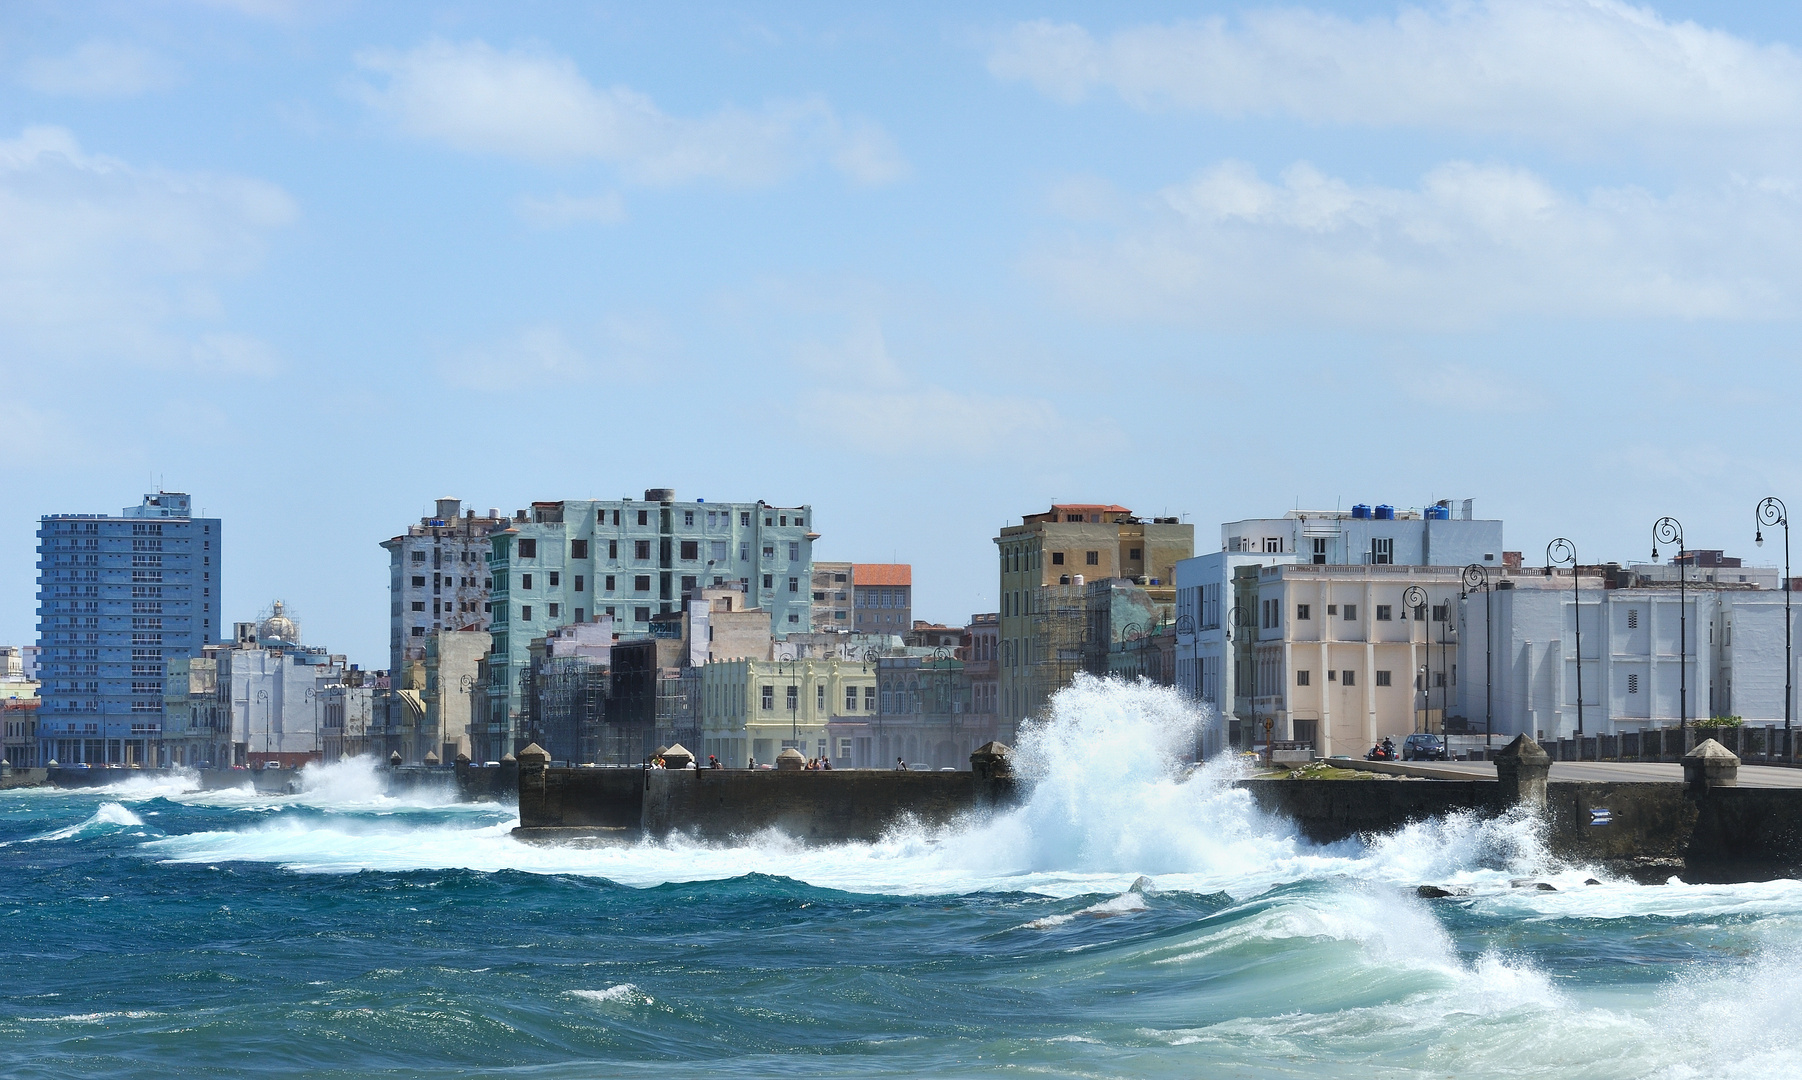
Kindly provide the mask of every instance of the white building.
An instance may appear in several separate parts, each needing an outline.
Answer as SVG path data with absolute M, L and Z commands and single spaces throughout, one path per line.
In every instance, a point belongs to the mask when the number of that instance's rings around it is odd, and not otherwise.
M 436 499 L 434 514 L 380 545 L 390 555 L 390 671 L 396 687 L 404 686 L 407 663 L 424 665 L 427 636 L 441 630 L 488 630 L 491 619 L 492 576 L 487 568 L 491 531 L 509 525 L 498 509 L 489 509 L 486 516 L 477 516 L 473 509 L 463 513 L 459 498 Z
M 1502 521 L 1475 518 L 1472 499 L 1454 505 L 1448 500 L 1415 511 L 1358 505 L 1349 510 L 1293 511 L 1276 518 L 1246 519 L 1221 525 L 1221 549 L 1176 564 L 1177 610 L 1176 684 L 1211 709 L 1216 721 L 1204 731 L 1199 752 L 1210 756 L 1230 745 L 1248 746 L 1268 732 L 1277 739 L 1300 739 L 1289 721 L 1300 720 L 1334 743 L 1335 752 L 1351 752 L 1344 739 L 1369 733 L 1346 719 L 1349 702 L 1336 708 L 1317 686 L 1300 713 L 1290 716 L 1291 686 L 1252 688 L 1257 671 L 1274 678 L 1262 617 L 1264 602 L 1277 600 L 1292 617 L 1295 603 L 1315 603 L 1264 591 L 1269 568 L 1293 565 L 1372 568 L 1366 578 L 1403 591 L 1415 578 L 1395 572 L 1420 567 L 1441 568 L 1418 578 L 1433 591 L 1434 605 L 1442 605 L 1446 574 L 1473 563 L 1500 571 L 1504 561 Z M 1375 731 L 1409 731 L 1387 705 L 1376 710 Z M 1353 629 L 1338 626 L 1328 642 L 1345 643 Z M 1397 679 L 1394 661 L 1385 657 L 1386 667 L 1370 667 Z M 1353 577 L 1332 576 L 1333 588 L 1350 588 Z M 1280 574 L 1269 580 L 1278 592 L 1292 588 Z M 1248 631 L 1235 631 L 1234 609 Z M 1319 672 L 1346 670 L 1323 662 Z M 1327 660 L 1339 663 L 1336 645 Z M 1371 720 L 1371 705 L 1364 705 L 1366 722 Z M 1412 685 L 1413 666 L 1403 684 Z M 1381 601 L 1394 608 L 1399 598 Z
M 1526 733 L 1538 740 L 1573 737 L 1578 729 L 1576 638 L 1581 630 L 1582 733 L 1587 736 L 1678 725 L 1685 716 L 1691 723 L 1718 715 L 1739 715 L 1748 723 L 1781 723 L 1784 712 L 1783 592 L 1730 581 L 1646 584 L 1630 572 L 1584 568 L 1574 592 L 1569 570 L 1550 577 L 1532 571 L 1497 581 L 1489 613 L 1481 591 L 1470 594 L 1460 608 L 1460 663 L 1464 671 L 1458 709 L 1474 732 L 1483 732 L 1490 717 L 1498 739 Z M 1747 578 L 1777 580 L 1761 568 L 1743 568 Z M 1492 625 L 1494 648 L 1487 648 Z

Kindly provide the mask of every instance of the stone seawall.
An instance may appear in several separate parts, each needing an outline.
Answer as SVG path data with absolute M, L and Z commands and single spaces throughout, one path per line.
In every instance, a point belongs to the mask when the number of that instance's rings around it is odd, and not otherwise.
M 1015 786 L 1009 777 L 986 779 L 972 772 L 909 772 L 866 770 L 813 771 L 677 770 L 553 768 L 525 766 L 519 775 L 520 835 L 527 838 L 616 834 L 661 836 L 680 834 L 716 841 L 774 829 L 809 842 L 871 841 L 905 820 L 940 826 L 970 811 L 1012 801 Z

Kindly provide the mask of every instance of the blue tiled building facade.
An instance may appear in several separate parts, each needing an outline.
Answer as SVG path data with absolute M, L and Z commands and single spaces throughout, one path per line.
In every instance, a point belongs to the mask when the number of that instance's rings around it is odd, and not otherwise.
M 200 656 L 205 645 L 220 635 L 221 521 L 215 518 L 193 518 L 188 494 L 161 492 L 145 495 L 140 506 L 125 508 L 118 517 L 80 514 L 43 516 L 38 529 L 40 696 L 37 730 L 41 761 L 55 760 L 62 764 L 156 765 L 162 762 L 164 664 L 170 658 Z

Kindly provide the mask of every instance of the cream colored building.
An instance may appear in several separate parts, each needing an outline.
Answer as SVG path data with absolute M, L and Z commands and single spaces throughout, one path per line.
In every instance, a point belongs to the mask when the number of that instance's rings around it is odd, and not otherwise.
M 711 754 L 728 767 L 743 767 L 752 757 L 760 764 L 773 764 L 777 754 L 792 746 L 809 758 L 827 755 L 827 723 L 842 717 L 862 719 L 877 712 L 877 675 L 873 663 L 833 659 L 808 659 L 773 661 L 744 659 L 710 662 L 702 669 L 702 718 L 703 746 L 697 752 L 703 764 Z
M 1444 702 L 1457 708 L 1457 615 L 1462 568 L 1395 565 L 1339 565 L 1285 564 L 1259 568 L 1256 601 L 1246 632 L 1255 633 L 1253 717 L 1258 739 L 1311 743 L 1320 755 L 1360 755 L 1385 736 L 1399 739 L 1417 730 L 1441 731 Z M 1412 611 L 1403 600 L 1409 586 L 1423 588 L 1429 602 Z

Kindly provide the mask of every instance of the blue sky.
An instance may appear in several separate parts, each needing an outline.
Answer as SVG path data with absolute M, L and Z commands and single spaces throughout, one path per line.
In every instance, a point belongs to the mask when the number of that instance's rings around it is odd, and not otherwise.
M 371 667 L 386 662 L 385 539 L 448 493 L 480 508 L 675 487 L 682 496 L 813 504 L 824 558 L 913 562 L 919 615 L 951 621 L 994 607 L 994 530 L 1055 500 L 1109 501 L 1194 522 L 1204 550 L 1224 520 L 1310 507 L 1471 497 L 1534 562 L 1552 536 L 1570 535 L 1586 560 L 1643 558 L 1657 516 L 1683 519 L 1692 545 L 1750 554 L 1753 504 L 1767 494 L 1802 496 L 1794 435 L 1802 206 L 1802 15 L 1780 5 L 1575 2 L 1293 5 L 778 5 L 377 4 L 173 1 L 0 7 L 0 364 L 11 390 L 0 442 L 12 465 L 0 560 L 0 638 L 34 637 L 32 531 L 41 512 L 115 511 L 155 486 L 187 491 L 227 524 L 226 619 L 288 600 L 312 639 Z

